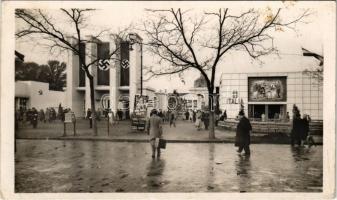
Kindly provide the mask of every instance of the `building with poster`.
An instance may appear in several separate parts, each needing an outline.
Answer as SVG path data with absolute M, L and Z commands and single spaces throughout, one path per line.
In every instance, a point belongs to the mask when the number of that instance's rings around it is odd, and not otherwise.
M 240 105 L 243 104 L 246 115 L 250 118 L 260 119 L 263 113 L 267 119 L 282 118 L 288 114 L 292 119 L 292 113 L 293 105 L 296 104 L 300 110 L 301 114 L 306 114 L 310 115 L 311 119 L 318 120 L 323 120 L 323 88 L 322 83 L 303 72 L 306 69 L 313 67 L 318 66 L 318 62 L 315 58 L 299 56 L 290 55 L 280 58 L 271 58 L 265 62 L 264 67 L 260 67 L 248 66 L 244 72 L 240 72 L 233 70 L 222 74 L 220 80 L 220 98 L 219 102 L 221 110 L 226 110 L 229 118 L 235 118 L 240 110 Z
M 89 69 L 90 73 L 94 76 L 94 81 L 95 103 L 96 109 L 103 109 L 103 105 L 107 105 L 108 108 L 115 112 L 120 109 L 124 112 L 124 116 L 128 116 L 134 109 L 135 96 L 140 94 L 141 78 L 142 52 L 141 39 L 137 34 L 135 34 L 137 42 L 136 42 L 131 45 L 129 41 L 118 41 L 119 50 L 114 56 L 113 60 L 106 61 L 115 46 L 114 41 L 108 40 L 102 41 L 89 37 L 88 40 L 95 40 L 95 42 L 84 43 L 80 45 L 82 56 L 85 57 L 87 63 L 99 57 L 100 61 L 93 65 Z M 68 57 L 67 78 L 66 101 L 66 106 L 72 109 L 75 113 L 77 117 L 84 117 L 87 109 L 91 108 L 90 101 L 90 93 L 89 80 L 86 76 L 84 71 L 80 68 L 79 57 L 71 52 L 70 51 Z M 153 90 L 149 88 L 143 88 L 143 94 L 153 93 Z

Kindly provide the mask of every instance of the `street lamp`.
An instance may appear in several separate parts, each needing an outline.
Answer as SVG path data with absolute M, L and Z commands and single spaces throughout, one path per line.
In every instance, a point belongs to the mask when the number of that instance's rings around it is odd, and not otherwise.
M 142 46 L 143 46 L 142 40 L 138 34 L 134 33 L 131 33 L 128 35 L 130 43 L 130 47 L 129 50 L 131 51 L 133 50 L 132 45 L 138 43 L 136 44 L 140 44 L 141 58 L 141 72 L 140 79 L 141 77 L 140 84 L 141 86 L 140 91 L 140 95 L 142 98 L 143 94 L 143 50 Z

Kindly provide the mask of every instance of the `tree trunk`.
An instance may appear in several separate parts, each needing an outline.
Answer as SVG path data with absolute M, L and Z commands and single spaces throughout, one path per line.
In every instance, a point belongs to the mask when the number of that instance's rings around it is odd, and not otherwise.
M 212 110 L 212 108 L 214 104 L 213 93 L 211 92 L 209 92 L 209 100 L 208 104 L 209 114 L 209 139 L 215 139 L 215 123 L 214 108 Z
M 214 111 L 210 111 L 209 122 L 210 123 L 209 126 L 209 139 L 215 139 L 215 118 Z
M 93 77 L 91 77 L 89 78 L 90 86 L 90 99 L 91 103 L 92 119 L 92 128 L 94 136 L 95 136 L 99 135 L 97 133 L 97 124 L 96 117 L 95 100 L 94 85 L 94 81 Z

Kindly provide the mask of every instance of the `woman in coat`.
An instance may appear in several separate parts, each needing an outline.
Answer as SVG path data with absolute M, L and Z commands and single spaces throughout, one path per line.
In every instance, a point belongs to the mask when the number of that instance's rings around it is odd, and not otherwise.
M 201 126 L 201 120 L 202 114 L 200 110 L 198 110 L 196 115 L 195 126 L 197 127 L 198 131 L 200 130 Z

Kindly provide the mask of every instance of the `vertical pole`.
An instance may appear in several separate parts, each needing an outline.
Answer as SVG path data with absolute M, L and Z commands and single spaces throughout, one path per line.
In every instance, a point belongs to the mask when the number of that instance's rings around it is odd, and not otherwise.
M 63 136 L 66 136 L 66 123 L 62 123 L 64 124 L 64 132 Z
M 76 122 L 73 122 L 73 126 L 74 136 L 76 136 Z
M 143 47 L 142 49 L 143 44 L 141 43 L 140 42 L 141 57 L 141 70 L 140 68 L 141 72 L 141 90 L 140 93 L 142 97 L 143 94 Z
M 109 137 L 109 114 L 108 112 L 107 119 L 107 125 L 108 135 Z

